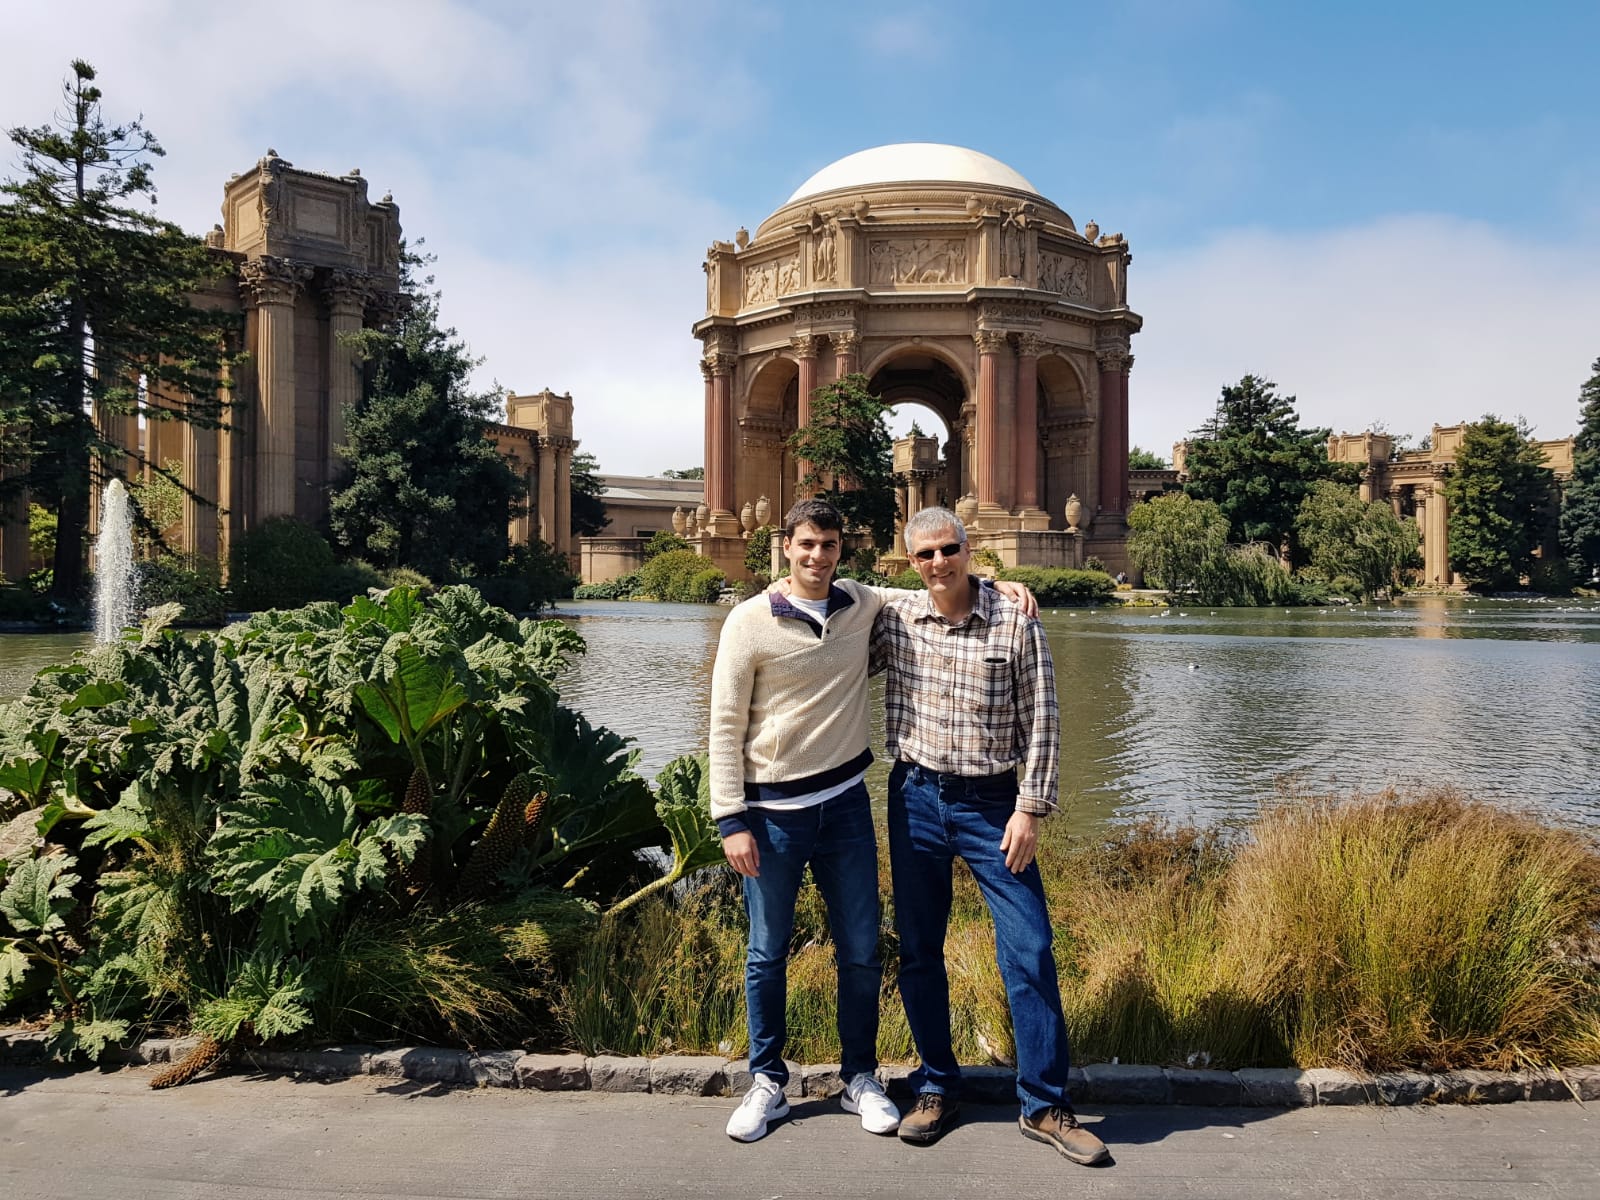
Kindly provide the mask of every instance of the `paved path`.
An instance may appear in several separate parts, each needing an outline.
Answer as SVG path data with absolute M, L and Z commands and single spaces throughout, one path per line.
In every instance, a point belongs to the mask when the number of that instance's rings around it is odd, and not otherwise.
M 0 1195 L 9 1200 L 252 1200 L 259 1197 L 333 1197 L 738 1198 L 742 1200 L 825 1197 L 1103 1197 L 1305 1197 L 1600 1198 L 1600 1111 L 1569 1101 L 1475 1107 L 1256 1109 L 1128 1107 L 1085 1112 L 1114 1149 L 1115 1166 L 1080 1168 L 1019 1136 L 1011 1109 L 968 1107 L 962 1124 L 934 1147 L 919 1149 L 867 1134 L 832 1101 L 804 1100 L 763 1142 L 739 1146 L 722 1133 L 732 1101 L 641 1095 L 448 1089 L 362 1077 L 329 1083 L 224 1075 L 158 1094 L 147 1090 L 147 1069 L 54 1076 L 0 1069 Z

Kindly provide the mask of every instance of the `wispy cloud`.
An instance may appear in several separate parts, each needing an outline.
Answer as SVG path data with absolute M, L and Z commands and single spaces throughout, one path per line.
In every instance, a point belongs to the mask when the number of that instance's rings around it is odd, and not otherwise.
M 1250 372 L 1273 378 L 1285 393 L 1297 394 L 1303 423 L 1354 431 L 1381 420 L 1393 431 L 1417 434 L 1491 413 L 1526 416 L 1542 437 L 1565 437 L 1576 430 L 1578 389 L 1600 349 L 1600 257 L 1597 247 L 1555 244 L 1521 236 L 1521 232 L 1437 215 L 1394 217 L 1337 231 L 1301 235 L 1242 231 L 1218 236 L 1195 250 L 1136 262 L 1130 298 L 1147 322 L 1135 343 L 1136 364 L 1132 378 L 1132 440 L 1163 449 L 1209 417 L 1221 387 Z

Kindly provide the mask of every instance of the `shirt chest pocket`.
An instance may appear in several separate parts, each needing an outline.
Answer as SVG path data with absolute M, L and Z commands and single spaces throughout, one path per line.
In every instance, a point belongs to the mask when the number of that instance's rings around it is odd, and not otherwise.
M 1013 676 L 1013 664 L 1010 657 L 986 653 L 981 662 L 978 683 L 978 703 L 986 709 L 1005 709 L 1012 705 L 1014 695 Z

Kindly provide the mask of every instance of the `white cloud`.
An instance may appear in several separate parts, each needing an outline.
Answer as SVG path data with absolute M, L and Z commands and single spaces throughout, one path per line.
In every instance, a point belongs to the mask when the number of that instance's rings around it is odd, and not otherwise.
M 1132 441 L 1162 453 L 1211 415 L 1220 389 L 1246 373 L 1265 375 L 1298 399 L 1302 423 L 1356 432 L 1379 420 L 1396 433 L 1419 434 L 1491 413 L 1527 417 L 1542 438 L 1568 437 L 1577 427 L 1577 391 L 1600 352 L 1600 256 L 1593 245 L 1551 243 L 1533 231 L 1503 229 L 1443 216 L 1391 217 L 1344 230 L 1293 234 L 1239 231 L 1219 235 L 1192 251 L 1136 260 L 1130 279 L 1130 301 L 1147 321 L 1136 341 L 1130 416 Z

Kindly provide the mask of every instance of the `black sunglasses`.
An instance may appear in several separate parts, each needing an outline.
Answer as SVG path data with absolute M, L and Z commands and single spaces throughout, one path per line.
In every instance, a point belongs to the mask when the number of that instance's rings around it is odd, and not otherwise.
M 914 553 L 916 558 L 923 561 L 931 561 L 937 553 L 948 559 L 953 557 L 962 550 L 964 543 L 960 542 L 954 542 L 935 548 L 927 548 L 918 550 Z

